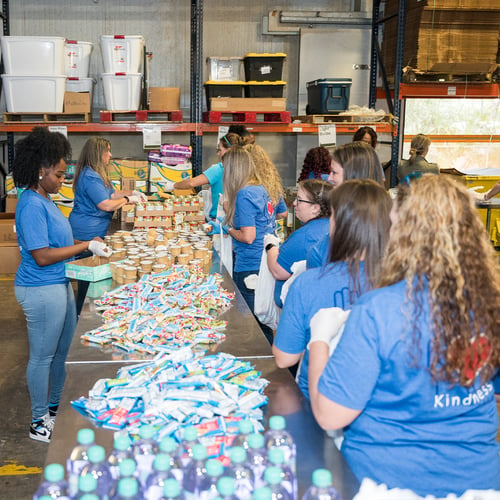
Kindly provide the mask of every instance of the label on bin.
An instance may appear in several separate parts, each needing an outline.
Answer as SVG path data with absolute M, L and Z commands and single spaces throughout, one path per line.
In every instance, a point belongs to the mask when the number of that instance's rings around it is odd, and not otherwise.
M 272 67 L 270 65 L 266 65 L 261 67 L 260 68 L 260 72 L 262 75 L 266 74 L 270 74 L 272 70 Z

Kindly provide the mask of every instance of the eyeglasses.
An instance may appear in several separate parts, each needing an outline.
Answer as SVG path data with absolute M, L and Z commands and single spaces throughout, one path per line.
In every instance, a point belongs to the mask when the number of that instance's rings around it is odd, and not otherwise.
M 411 181 L 419 179 L 422 177 L 422 173 L 417 171 L 409 174 L 402 179 L 401 180 L 399 184 L 402 185 L 406 185 L 404 186 L 410 187 L 410 185 Z
M 298 203 L 303 202 L 301 203 L 312 204 L 316 204 L 316 202 L 311 201 L 303 199 L 297 197 L 296 199 L 295 197 L 296 202 Z

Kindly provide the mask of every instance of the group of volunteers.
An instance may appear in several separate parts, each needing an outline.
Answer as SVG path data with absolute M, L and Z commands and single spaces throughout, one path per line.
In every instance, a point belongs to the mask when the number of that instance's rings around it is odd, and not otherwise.
M 277 219 L 288 216 L 280 174 L 267 154 L 245 130 L 232 129 L 217 142 L 220 161 L 196 177 L 167 185 L 166 190 L 211 186 L 210 220 L 213 233 L 221 232 L 233 241 L 233 281 L 253 313 L 256 289 L 250 277 L 259 274 L 263 252 L 275 281 L 274 300 L 281 313 L 276 331 L 259 322 L 280 368 L 290 368 L 319 425 L 327 431 L 342 431 L 341 451 L 358 479 L 369 478 L 390 488 L 409 488 L 419 495 L 461 495 L 467 490 L 500 489 L 500 447 L 496 439 L 498 419 L 493 382 L 500 367 L 500 343 L 498 262 L 471 193 L 424 159 L 431 141 L 421 133 L 412 140 L 409 159 L 398 165 L 399 184 L 393 201 L 384 187 L 384 172 L 376 151 L 377 135 L 369 126 L 360 128 L 351 142 L 330 151 L 323 147 L 312 148 L 305 157 L 292 207 L 301 225 L 282 244 L 277 237 Z M 103 239 L 113 211 L 127 203 L 141 202 L 142 193 L 114 191 L 106 171 L 111 155 L 108 140 L 91 138 L 82 150 L 75 174 L 75 206 L 68 221 L 48 197 L 60 189 L 71 149 L 63 135 L 37 128 L 17 143 L 13 172 L 15 184 L 24 188 L 16 209 L 16 225 L 22 259 L 15 281 L 15 294 L 27 318 L 30 352 L 27 375 L 32 407 L 31 438 L 49 441 L 65 376 L 64 364 L 77 319 L 72 288 L 64 274 L 64 261 L 88 253 L 107 255 Z

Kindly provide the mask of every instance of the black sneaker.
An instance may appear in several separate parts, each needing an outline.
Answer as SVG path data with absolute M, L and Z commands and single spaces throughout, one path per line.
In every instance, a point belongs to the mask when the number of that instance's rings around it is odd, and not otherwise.
M 29 437 L 32 439 L 40 441 L 49 443 L 51 439 L 51 436 L 54 425 L 54 421 L 50 417 L 48 413 L 40 419 L 32 422 L 30 426 Z

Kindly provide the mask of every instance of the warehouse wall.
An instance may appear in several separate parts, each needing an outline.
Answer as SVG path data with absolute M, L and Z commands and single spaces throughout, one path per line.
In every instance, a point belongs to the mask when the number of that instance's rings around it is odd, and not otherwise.
M 190 4 L 189 0 L 86 0 L 66 2 L 59 0 L 10 0 L 10 35 L 51 35 L 92 42 L 94 47 L 91 59 L 91 76 L 96 79 L 94 98 L 94 110 L 104 109 L 104 99 L 101 81 L 99 77 L 103 70 L 102 58 L 99 45 L 99 36 L 103 34 L 144 35 L 147 50 L 153 53 L 150 65 L 150 86 L 181 87 L 181 107 L 187 122 L 189 114 Z M 283 52 L 287 54 L 283 78 L 287 82 L 286 95 L 288 102 L 287 110 L 297 113 L 299 42 L 299 35 L 263 35 L 262 18 L 274 9 L 293 10 L 323 10 L 347 12 L 355 6 L 371 12 L 371 0 L 314 0 L 306 2 L 302 0 L 281 0 L 277 6 L 274 0 L 235 1 L 205 0 L 203 4 L 204 12 L 204 29 L 203 34 L 204 56 L 242 56 L 249 52 Z M 297 138 L 290 134 L 261 135 L 258 139 L 276 163 L 284 179 L 285 185 L 293 185 L 295 181 Z M 142 152 L 142 137 L 117 134 L 111 134 L 114 156 L 139 156 Z M 203 163 L 205 168 L 215 161 L 215 135 L 208 135 L 204 137 Z M 189 134 L 172 134 L 163 136 L 164 142 L 176 142 L 189 143 Z M 71 139 L 76 156 L 86 136 L 76 138 L 73 133 Z M 203 80 L 207 80 L 207 70 L 204 64 Z

